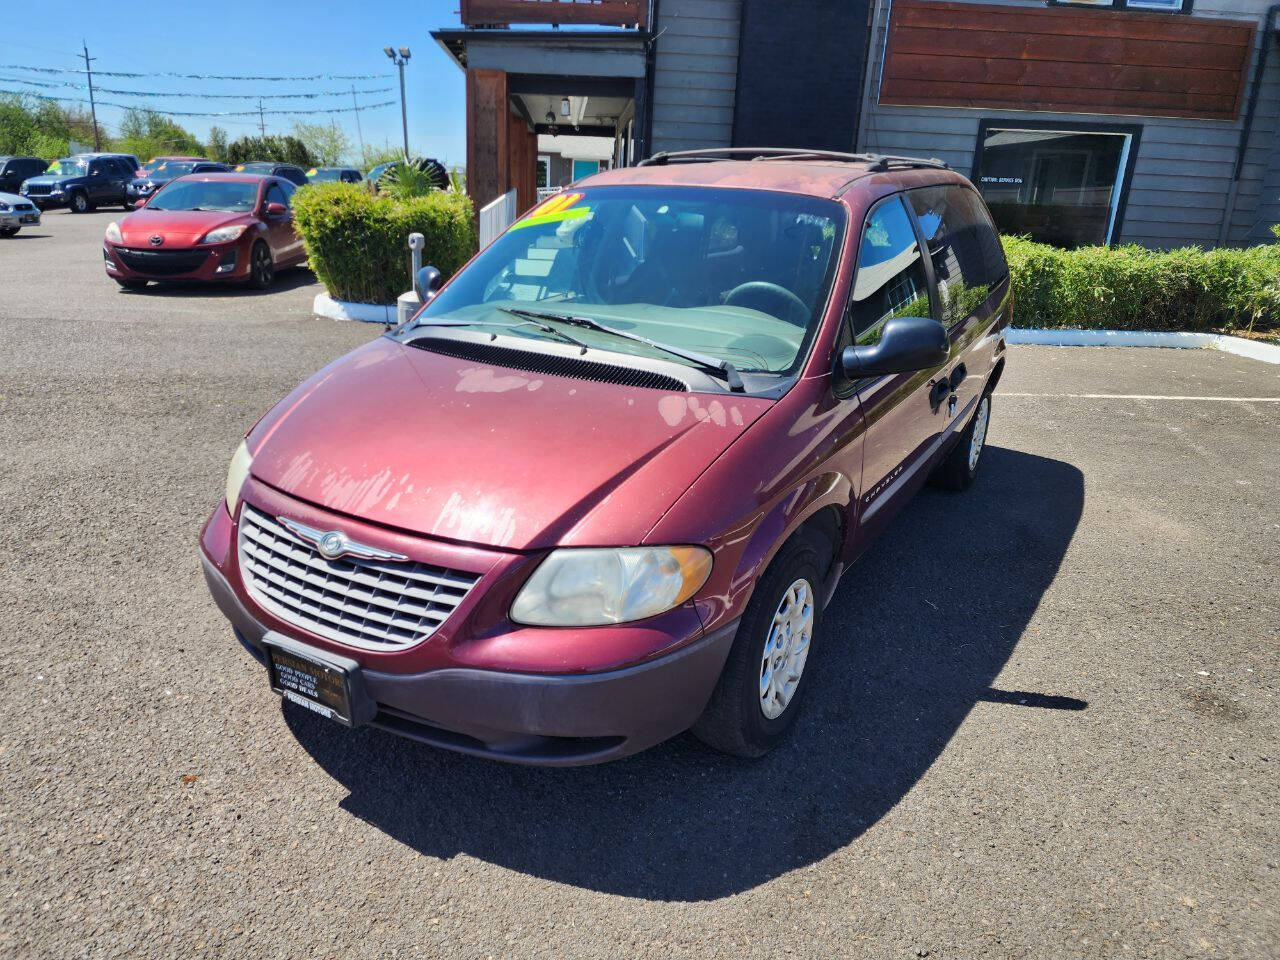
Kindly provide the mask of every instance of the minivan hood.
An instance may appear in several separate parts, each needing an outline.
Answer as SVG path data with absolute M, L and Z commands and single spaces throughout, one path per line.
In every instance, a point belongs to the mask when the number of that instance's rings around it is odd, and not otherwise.
M 162 235 L 169 247 L 184 244 L 195 244 L 209 232 L 220 227 L 245 222 L 252 222 L 254 218 L 248 214 L 219 211 L 182 211 L 150 210 L 144 207 L 125 216 L 118 224 L 124 246 L 146 246 L 153 235 Z
M 292 496 L 340 513 L 430 537 L 518 550 L 565 545 L 637 545 L 691 483 L 773 403 L 749 397 L 666 392 L 543 375 L 457 359 L 380 338 L 330 365 L 297 388 L 254 427 L 248 439 L 254 477 Z

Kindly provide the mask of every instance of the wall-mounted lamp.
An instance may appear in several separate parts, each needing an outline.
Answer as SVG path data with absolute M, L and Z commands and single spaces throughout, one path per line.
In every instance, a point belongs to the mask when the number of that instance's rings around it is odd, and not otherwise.
M 571 113 L 571 105 L 570 100 L 567 96 L 561 99 L 560 108 L 560 112 L 562 116 L 568 117 Z

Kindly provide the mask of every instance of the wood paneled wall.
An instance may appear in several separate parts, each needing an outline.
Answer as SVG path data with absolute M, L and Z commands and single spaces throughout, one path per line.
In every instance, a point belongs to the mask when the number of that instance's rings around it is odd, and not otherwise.
M 1062 7 L 1042 8 L 919 0 L 896 0 L 893 10 L 879 103 L 909 106 L 945 106 L 1233 120 L 1240 114 L 1254 41 L 1253 23 L 1185 15 Z

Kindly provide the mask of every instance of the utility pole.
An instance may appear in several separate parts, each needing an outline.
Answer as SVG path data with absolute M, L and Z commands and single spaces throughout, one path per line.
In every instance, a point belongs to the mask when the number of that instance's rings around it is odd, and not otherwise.
M 90 63 L 97 58 L 90 58 L 87 49 L 87 43 L 82 39 L 83 52 L 82 56 L 86 65 L 86 72 L 94 137 L 95 151 L 101 151 L 100 134 L 96 117 L 96 106 L 91 68 Z
M 407 130 L 407 113 L 405 91 L 404 66 L 412 55 L 408 47 L 400 47 L 397 54 L 396 50 L 391 47 L 386 47 L 383 52 L 399 67 L 399 73 L 401 96 L 404 158 L 407 163 L 410 157 Z
M 263 106 L 262 99 L 258 98 L 258 103 L 260 119 L 260 132 L 262 137 L 265 138 L 265 121 L 263 111 Z
M 360 145 L 361 155 L 361 165 L 365 163 L 366 153 L 363 138 L 360 117 L 360 109 L 356 97 L 354 83 L 351 88 L 355 118 L 357 125 L 358 137 Z

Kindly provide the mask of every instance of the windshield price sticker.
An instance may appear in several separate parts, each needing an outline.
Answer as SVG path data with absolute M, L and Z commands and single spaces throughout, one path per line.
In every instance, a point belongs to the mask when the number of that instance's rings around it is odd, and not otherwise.
M 585 196 L 582 192 L 554 196 L 535 208 L 525 217 L 513 224 L 511 228 L 513 230 L 587 216 L 592 211 L 589 206 L 575 206 Z

